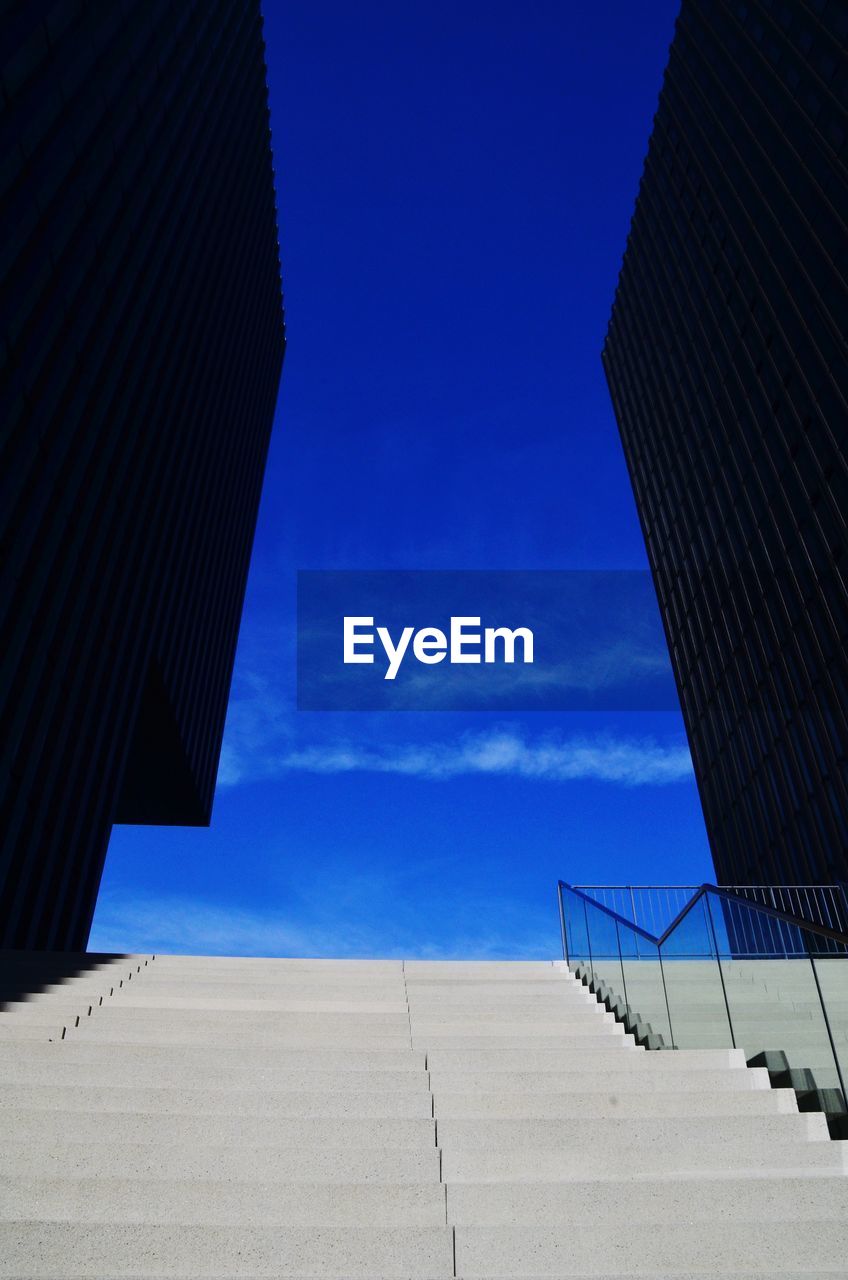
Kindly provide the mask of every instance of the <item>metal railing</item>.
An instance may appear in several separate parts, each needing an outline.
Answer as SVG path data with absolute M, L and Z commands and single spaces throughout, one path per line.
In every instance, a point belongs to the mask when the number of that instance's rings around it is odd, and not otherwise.
M 573 970 L 618 997 L 630 1023 L 647 1028 L 646 1042 L 679 1049 L 715 1047 L 744 1048 L 747 1059 L 776 1050 L 784 1053 L 791 1068 L 813 1072 L 818 1088 L 844 1090 L 848 1069 L 848 933 L 707 883 L 696 887 L 665 927 L 654 932 L 579 887 L 557 882 L 564 958 Z
M 722 885 L 726 891 L 760 905 L 771 907 L 792 916 L 848 934 L 848 887 L 843 883 L 824 885 Z M 575 887 L 635 924 L 641 925 L 658 936 L 678 914 L 698 889 L 700 885 L 579 885 Z M 768 945 L 769 932 L 763 931 L 763 947 Z

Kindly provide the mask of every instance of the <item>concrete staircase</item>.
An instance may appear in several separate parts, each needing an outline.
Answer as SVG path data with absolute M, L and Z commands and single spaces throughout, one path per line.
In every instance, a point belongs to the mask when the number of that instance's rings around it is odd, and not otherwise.
M 8 1004 L 0 1025 L 0 1277 L 362 1277 L 649 1277 L 653 1279 L 848 1276 L 848 1180 L 844 1144 L 829 1140 L 823 1115 L 798 1113 L 793 1091 L 769 1089 L 767 1072 L 745 1068 L 742 1052 L 724 1049 L 655 1053 L 642 1051 L 567 971 L 547 963 L 340 962 L 162 957 L 87 958 L 87 969 Z M 2 989 L 20 994 L 21 974 Z

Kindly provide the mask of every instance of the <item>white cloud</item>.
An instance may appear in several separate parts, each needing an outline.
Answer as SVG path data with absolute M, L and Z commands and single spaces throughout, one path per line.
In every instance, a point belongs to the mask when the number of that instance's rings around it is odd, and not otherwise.
M 275 776 L 297 771 L 324 774 L 367 772 L 400 775 L 432 780 L 489 775 L 507 776 L 557 782 L 584 780 L 602 781 L 626 786 L 661 785 L 690 779 L 693 765 L 685 742 L 662 743 L 650 738 L 619 738 L 608 735 L 574 737 L 550 736 L 529 740 L 513 729 L 469 734 L 452 741 L 415 745 L 380 744 L 366 745 L 350 741 L 330 742 L 275 751 L 261 750 L 247 758 L 234 751 L 228 758 L 226 771 L 218 779 L 225 786 L 250 778 Z
M 228 709 L 226 727 L 219 764 L 218 785 L 231 786 L 258 776 L 267 776 L 272 758 L 271 752 L 292 739 L 291 715 L 269 680 L 255 672 L 240 672 L 238 693 L 231 698 Z
M 189 897 L 111 890 L 101 894 L 89 944 L 89 951 L 170 954 L 323 957 L 331 958 L 482 959 L 556 959 L 557 934 L 552 922 L 532 910 L 516 911 L 511 904 L 472 904 L 471 919 L 485 919 L 492 915 L 504 925 L 502 932 L 462 932 L 441 943 L 427 938 L 419 912 L 399 912 L 397 902 L 389 915 L 380 908 L 374 918 L 366 918 L 366 911 L 375 908 L 366 881 L 340 884 L 346 907 L 344 929 L 326 909 L 310 910 L 308 902 L 301 902 L 296 920 L 283 909 L 272 906 L 259 909 L 231 907 Z
M 131 894 L 113 892 L 101 895 L 88 949 L 103 951 L 132 951 L 193 954 L 270 955 L 309 955 L 321 950 L 325 940 L 281 915 L 221 906 L 186 897 Z
M 693 774 L 690 754 L 683 736 L 660 740 L 646 736 L 605 733 L 529 735 L 524 728 L 509 726 L 424 743 L 396 742 L 385 737 L 386 716 L 360 713 L 297 717 L 272 675 L 241 669 L 229 708 L 217 782 L 223 788 L 298 772 L 328 775 L 357 772 L 392 774 L 431 780 L 490 775 L 554 782 L 599 781 L 626 786 L 663 785 L 689 780 Z M 312 740 L 304 740 L 303 721 L 311 721 Z

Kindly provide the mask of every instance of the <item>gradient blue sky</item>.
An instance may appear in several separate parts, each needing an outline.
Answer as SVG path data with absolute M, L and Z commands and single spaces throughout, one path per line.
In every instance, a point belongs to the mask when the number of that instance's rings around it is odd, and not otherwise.
M 264 11 L 289 344 L 254 553 L 211 829 L 115 828 L 91 940 L 92 948 L 315 955 L 552 956 L 558 951 L 555 880 L 697 882 L 711 877 L 711 865 L 680 717 L 676 714 L 299 713 L 294 710 L 294 594 L 296 569 L 645 568 L 644 550 L 599 356 L 677 7 L 674 0 L 605 3 L 345 2 L 267 0 Z

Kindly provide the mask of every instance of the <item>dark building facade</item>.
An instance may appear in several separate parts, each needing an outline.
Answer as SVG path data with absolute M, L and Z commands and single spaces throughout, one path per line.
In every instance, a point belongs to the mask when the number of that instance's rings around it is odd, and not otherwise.
M 845 342 L 848 317 L 848 7 L 832 0 L 683 0 L 618 285 L 603 360 L 631 476 L 672 657 L 718 878 L 725 883 L 812 883 L 848 879 L 848 527 L 848 362 Z
M 25 0 L 5 7 L 0 19 L 2 166 L 0 174 L 0 402 L 2 406 L 0 473 L 0 947 L 85 949 L 112 822 L 206 824 L 209 820 L 239 622 L 284 347 L 284 336 L 264 56 L 258 0 L 123 0 L 113 3 Z

